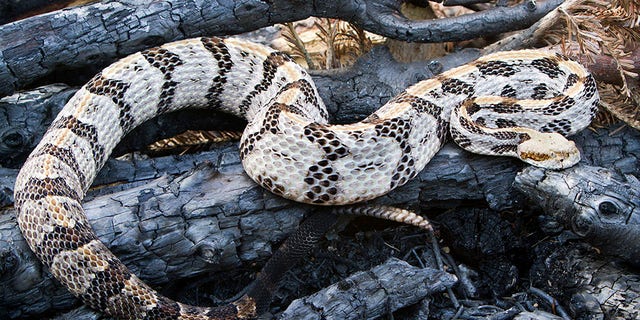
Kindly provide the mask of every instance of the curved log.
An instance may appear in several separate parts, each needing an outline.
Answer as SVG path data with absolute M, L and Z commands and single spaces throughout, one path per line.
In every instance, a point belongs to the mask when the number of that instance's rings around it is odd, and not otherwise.
M 452 18 L 421 21 L 411 21 L 400 14 L 400 1 L 390 0 L 378 0 L 358 1 L 351 0 L 325 1 L 276 0 L 267 2 L 254 0 L 233 1 L 229 0 L 215 1 L 173 0 L 151 3 L 140 0 L 124 0 L 97 3 L 53 12 L 0 26 L 0 98 L 41 81 L 48 76 L 78 85 L 78 78 L 87 78 L 118 58 L 149 47 L 188 37 L 237 34 L 280 23 L 304 19 L 311 16 L 337 18 L 351 22 L 371 32 L 400 40 L 427 42 L 454 41 L 492 35 L 527 27 L 558 6 L 562 0 L 549 0 L 542 2 L 527 1 L 512 7 L 499 7 L 489 10 Z

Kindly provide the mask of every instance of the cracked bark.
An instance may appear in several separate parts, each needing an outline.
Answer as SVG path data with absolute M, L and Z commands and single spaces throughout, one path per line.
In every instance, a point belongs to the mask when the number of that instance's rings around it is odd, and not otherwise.
M 85 204 L 90 220 L 102 239 L 134 272 L 153 285 L 202 275 L 213 270 L 233 269 L 242 264 L 266 259 L 280 240 L 293 230 L 309 207 L 278 198 L 257 186 L 243 174 L 234 142 L 212 151 L 191 155 L 147 159 L 111 160 L 100 173 L 97 184 L 105 186 L 91 191 Z M 439 207 L 454 207 L 469 200 L 484 202 L 497 209 L 521 210 L 525 204 L 524 197 L 511 187 L 511 181 L 522 165 L 514 160 L 471 155 L 450 144 L 440 151 L 418 178 L 375 202 L 427 211 Z M 10 317 L 68 308 L 75 302 L 66 291 L 54 282 L 28 249 L 18 230 L 12 209 L 4 209 L 0 217 L 0 252 L 2 271 L 1 310 L 11 310 Z M 622 172 L 638 172 L 640 148 L 640 133 L 631 129 L 610 137 L 609 130 L 601 130 L 597 133 L 587 131 L 575 137 L 583 151 L 585 162 L 613 168 Z M 2 188 L 12 188 L 17 170 L 2 169 L 5 177 Z
M 263 262 L 282 239 L 295 228 L 299 220 L 309 208 L 280 199 L 255 186 L 242 172 L 237 160 L 237 149 L 232 142 L 212 151 L 178 157 L 146 158 L 133 155 L 121 160 L 111 160 L 101 172 L 85 206 L 102 240 L 149 284 L 160 286 L 187 278 L 200 278 L 213 270 L 220 271 L 217 279 L 224 280 L 229 273 L 246 282 L 248 277 L 237 276 L 238 266 Z M 265 9 L 259 2 L 243 1 L 235 8 L 216 16 L 206 7 L 207 20 L 201 15 L 189 16 L 191 2 L 183 2 L 185 7 L 170 6 L 172 1 L 160 3 L 143 11 L 132 1 L 113 2 L 123 10 L 114 12 L 117 24 L 101 23 L 92 25 L 98 18 L 90 15 L 88 21 L 68 18 L 81 13 L 102 14 L 96 7 L 71 10 L 0 27 L 0 39 L 29 41 L 14 41 L 8 49 L 4 40 L 0 40 L 0 60 L 26 53 L 17 65 L 25 79 L 3 79 L 0 63 L 0 92 L 8 82 L 7 94 L 16 88 L 43 81 L 41 76 L 70 61 L 80 67 L 86 67 L 82 62 L 65 57 L 66 52 L 42 45 L 42 40 L 19 32 L 40 32 L 54 25 L 53 31 L 65 30 L 70 36 L 59 43 L 75 49 L 82 45 L 70 42 L 83 28 L 68 21 L 77 21 L 89 25 L 91 31 L 79 39 L 95 44 L 81 54 L 96 66 L 84 75 L 74 74 L 81 82 L 115 57 L 166 41 L 201 34 L 236 33 L 279 21 L 286 21 L 301 12 L 291 10 L 292 1 L 274 1 L 283 7 Z M 476 203 L 498 210 L 522 211 L 527 206 L 523 196 L 511 187 L 513 178 L 522 165 L 514 160 L 469 155 L 449 143 L 415 180 L 376 202 L 427 211 Z M 367 115 L 396 93 L 410 84 L 477 55 L 477 51 L 465 52 L 453 63 L 448 56 L 435 63 L 395 64 L 388 61 L 384 49 L 376 49 L 354 68 L 344 72 L 318 72 L 314 77 L 336 122 L 349 122 Z M 59 287 L 33 257 L 20 237 L 11 208 L 0 209 L 0 315 L 10 317 L 34 315 L 68 309 L 77 303 L 65 290 Z M 71 91 L 60 91 L 33 109 L 33 104 L 0 105 L 0 113 L 10 125 L 0 127 L 0 158 L 16 168 L 68 96 Z M 585 163 L 612 168 L 621 172 L 638 174 L 639 137 L 636 131 L 626 129 L 610 137 L 611 128 L 595 132 L 583 132 L 575 138 L 582 148 Z M 438 41 L 438 30 L 445 29 L 460 37 L 467 37 L 474 32 L 491 33 L 496 30 L 470 28 L 471 33 L 451 31 L 458 24 L 452 20 L 442 23 L 431 21 L 422 24 L 408 23 L 388 17 L 383 21 L 374 20 L 359 22 L 366 28 L 393 32 L 396 38 L 415 40 Z M 352 13 L 351 20 L 357 23 L 362 17 L 383 16 L 395 10 L 395 1 L 371 1 L 375 6 L 357 7 L 347 6 L 326 10 L 323 3 L 300 11 L 320 9 L 327 16 Z M 137 132 L 139 140 L 129 138 L 120 147 L 120 154 L 136 149 L 152 140 L 173 134 L 181 128 L 170 125 L 154 129 L 152 125 Z M 206 128 L 228 124 L 230 119 L 183 113 L 170 115 L 155 123 L 192 123 L 181 119 L 215 119 L 197 125 Z M 16 169 L 0 168 L 0 208 L 10 204 Z M 515 16 L 505 11 L 494 11 L 488 14 L 466 18 L 495 21 L 496 13 L 510 19 Z M 207 23 L 224 21 L 242 19 L 246 24 L 225 24 L 198 29 Z M 33 52 L 44 57 L 40 70 L 25 70 L 35 63 Z M 84 307 L 66 318 L 92 317 L 92 312 Z M 167 12 L 176 13 L 184 27 L 176 28 Z M 422 284 L 408 278 L 403 284 L 413 289 Z M 113 38 L 109 40 L 90 38 L 102 31 Z M 536 8 L 554 7 L 560 1 L 546 1 Z M 13 153 L 17 144 L 24 148 L 22 156 Z M 265 10 L 264 19 L 253 19 L 255 14 Z M 129 38 L 122 38 L 122 30 L 132 31 Z M 427 38 L 419 31 L 434 30 Z M 139 31 L 146 26 L 153 32 L 146 34 Z M 530 18 L 538 14 L 533 11 L 524 15 Z M 242 122 L 235 122 L 229 127 L 240 127 Z M 16 135 L 6 129 L 21 129 Z M 11 30 L 13 39 L 4 37 Z
M 309 296 L 294 300 L 287 309 L 278 317 L 281 319 L 376 319 L 405 306 L 409 296 L 411 300 L 409 304 L 413 304 L 435 293 L 441 292 L 455 284 L 457 279 L 450 274 L 436 269 L 414 267 L 401 260 L 393 258 L 383 264 L 375 267 L 366 272 L 359 272 L 335 284 L 325 288 Z
M 242 172 L 235 143 L 228 143 L 211 151 L 188 155 L 151 158 L 133 155 L 117 160 L 111 159 L 98 176 L 85 205 L 91 220 L 105 243 L 148 283 L 157 286 L 188 278 L 201 277 L 212 270 L 229 271 L 250 263 L 264 261 L 281 240 L 296 227 L 299 219 L 311 208 L 277 198 L 253 184 Z M 448 143 L 418 177 L 403 187 L 375 202 L 426 211 L 436 208 L 450 208 L 478 200 L 493 209 L 518 211 L 527 206 L 524 197 L 510 185 L 523 164 L 511 159 L 479 156 L 467 153 Z M 477 55 L 477 50 L 441 58 L 436 62 L 390 64 L 387 50 L 378 47 L 351 69 L 341 72 L 319 72 L 314 77 L 337 122 L 349 122 L 364 116 L 409 84 L 422 79 L 424 73 L 439 71 L 467 61 Z M 0 261 L 2 281 L 0 313 L 13 317 L 67 309 L 76 303 L 67 292 L 56 284 L 30 253 L 18 231 L 11 208 L 0 209 Z M 5 128 L 34 134 L 27 139 L 30 144 L 21 147 L 28 151 L 44 129 L 71 94 L 63 87 L 53 87 L 49 93 L 44 89 L 4 99 L 0 108 L 7 124 Z M 574 138 L 582 149 L 585 163 L 612 168 L 623 173 L 639 173 L 640 133 L 629 128 L 610 136 L 612 129 L 582 132 Z M 0 193 L 3 206 L 9 205 L 17 169 L 0 168 Z M 5 133 L 2 140 L 5 154 L 11 154 L 14 147 Z M 146 134 L 136 135 L 153 137 L 163 130 L 178 130 L 170 127 L 166 129 L 151 128 Z M 175 114 L 157 123 L 171 122 L 189 115 Z M 140 147 L 131 140 L 122 150 Z M 20 160 L 16 158 L 14 168 L 20 167 Z M 215 126 L 221 119 L 204 125 Z M 195 114 L 193 118 L 204 118 L 203 114 Z
M 534 286 L 541 288 L 561 301 L 570 301 L 574 319 L 637 319 L 640 315 L 640 276 L 632 271 L 627 267 L 615 261 L 603 261 L 595 249 L 583 243 L 576 243 L 569 240 L 542 243 L 537 250 L 539 254 L 530 275 Z
M 560 4 L 563 0 L 530 1 L 511 7 L 497 7 L 489 10 L 447 19 L 412 21 L 399 14 L 400 1 L 390 0 L 355 1 L 351 0 L 302 2 L 291 0 L 280 0 L 265 2 L 252 0 L 238 1 L 202 1 L 172 0 L 150 3 L 140 0 L 124 0 L 97 3 L 37 16 L 0 26 L 0 96 L 10 95 L 16 90 L 39 84 L 51 79 L 70 80 L 72 75 L 75 84 L 92 75 L 119 57 L 156 45 L 188 37 L 237 34 L 280 23 L 299 20 L 311 16 L 337 18 L 351 22 L 369 31 L 400 40 L 423 42 L 436 42 L 455 41 L 496 34 L 524 28 L 532 24 Z

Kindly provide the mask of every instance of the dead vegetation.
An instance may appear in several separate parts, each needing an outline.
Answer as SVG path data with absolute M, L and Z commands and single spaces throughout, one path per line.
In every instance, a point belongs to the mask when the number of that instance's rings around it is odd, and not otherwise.
M 313 18 L 306 23 L 292 22 L 283 24 L 282 35 L 288 45 L 287 52 L 295 58 L 304 59 L 304 63 L 310 70 L 344 68 L 353 64 L 357 58 L 369 51 L 374 43 L 379 43 L 382 38 L 366 32 L 361 28 L 347 22 L 335 19 L 325 18 Z
M 579 56 L 582 62 L 595 68 L 605 66 L 604 72 L 613 78 L 608 81 L 598 81 L 599 89 L 602 99 L 602 106 L 619 118 L 635 128 L 640 130 L 640 101 L 638 75 L 638 70 L 640 66 L 640 47 L 637 42 L 640 38 L 640 1 L 634 0 L 616 0 L 610 1 L 596 0 L 579 1 L 567 10 L 560 10 L 563 18 L 557 26 L 548 32 L 545 39 L 548 43 L 560 45 L 564 54 L 571 56 Z M 600 123 L 610 123 L 611 117 L 603 116 L 599 117 Z

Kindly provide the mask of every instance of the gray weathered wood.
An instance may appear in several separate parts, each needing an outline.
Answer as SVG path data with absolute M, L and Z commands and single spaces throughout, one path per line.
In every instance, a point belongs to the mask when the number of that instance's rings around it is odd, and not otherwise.
M 92 223 L 103 239 L 134 271 L 152 284 L 158 284 L 177 279 L 201 274 L 209 270 L 230 268 L 242 262 L 265 259 L 273 250 L 272 246 L 293 230 L 308 207 L 277 198 L 253 183 L 243 173 L 238 161 L 237 148 L 232 142 L 221 149 L 195 155 L 149 159 L 137 159 L 133 162 L 112 160 L 100 174 L 100 181 L 105 184 L 129 180 L 129 184 L 112 185 L 89 192 L 90 201 L 85 204 Z M 447 207 L 454 206 L 461 200 L 481 200 L 498 209 L 512 208 L 516 210 L 525 203 L 523 196 L 510 186 L 522 164 L 510 159 L 470 155 L 449 143 L 414 180 L 375 202 L 411 208 Z M 0 246 L 5 283 L 1 308 L 22 312 L 19 307 L 27 309 L 31 312 L 68 306 L 73 302 L 65 291 L 55 284 L 30 253 L 18 231 L 12 211 L 5 208 L 0 225 Z M 626 172 L 636 172 L 640 147 L 638 131 L 625 130 L 617 135 L 609 136 L 607 131 L 601 130 L 599 134 L 587 131 L 576 137 L 583 149 L 585 159 Z M 213 163 L 199 165 L 208 157 Z M 167 176 L 157 178 L 166 170 Z M 607 152 L 601 152 L 605 145 Z
M 604 256 L 614 256 L 636 266 L 640 266 L 640 181 L 633 175 L 621 175 L 616 171 L 601 167 L 582 165 L 560 171 L 547 170 L 533 167 L 526 168 L 516 176 L 515 186 L 520 189 L 545 211 L 543 227 L 550 234 L 563 229 L 569 230 L 595 247 L 599 248 Z
M 204 163 L 194 168 L 191 172 L 174 176 L 167 175 L 128 186 L 122 191 L 95 197 L 83 205 L 100 239 L 110 247 L 133 271 L 147 282 L 155 285 L 219 270 L 228 270 L 247 262 L 263 261 L 271 255 L 274 245 L 285 238 L 295 227 L 307 209 L 301 206 L 294 206 L 265 192 L 244 175 L 236 157 L 229 159 L 223 159 L 223 173 L 218 173 L 211 164 Z M 14 213 L 11 209 L 0 214 L 0 261 L 3 283 L 0 289 L 0 314 L 6 312 L 1 318 L 38 314 L 48 310 L 69 308 L 74 302 L 72 296 L 52 279 L 50 275 L 30 252 L 17 227 Z
M 534 286 L 541 288 L 570 307 L 572 315 L 575 319 L 638 319 L 640 315 L 640 276 L 636 270 L 630 269 L 615 261 L 605 260 L 591 247 L 583 243 L 577 243 L 570 241 L 559 241 L 540 243 L 538 259 L 535 263 L 530 275 Z
M 122 0 L 103 2 L 62 10 L 0 26 L 0 97 L 31 85 L 49 75 L 70 80 L 77 81 L 76 74 L 92 75 L 119 57 L 156 45 L 188 37 L 237 34 L 280 23 L 299 20 L 312 16 L 338 18 L 351 22 L 369 31 L 396 39 L 427 42 L 454 41 L 497 34 L 527 27 L 561 3 L 561 0 L 549 0 L 541 2 L 526 1 L 522 4 L 511 7 L 498 7 L 494 9 L 447 19 L 418 21 L 407 20 L 399 12 L 400 1 L 382 0 L 354 1 L 350 0 L 318 1 L 277 0 L 268 2 L 252 0 L 233 1 L 229 0 L 213 1 L 175 0 L 150 2 L 142 0 Z
M 401 260 L 392 258 L 381 265 L 377 266 L 366 272 L 358 272 L 339 282 L 323 289 L 309 296 L 294 300 L 287 309 L 280 315 L 279 319 L 317 320 L 322 319 L 377 319 L 398 309 L 417 302 L 454 285 L 457 280 L 454 275 L 435 269 L 414 267 Z

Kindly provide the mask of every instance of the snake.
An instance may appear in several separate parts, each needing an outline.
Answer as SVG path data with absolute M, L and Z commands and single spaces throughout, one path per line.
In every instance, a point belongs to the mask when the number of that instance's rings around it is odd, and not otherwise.
M 587 127 L 596 114 L 599 99 L 595 79 L 580 64 L 557 53 L 535 50 L 526 50 L 494 53 L 410 86 L 363 120 L 350 124 L 329 124 L 329 116 L 309 73 L 288 55 L 259 44 L 232 38 L 203 37 L 173 42 L 132 54 L 105 68 L 81 87 L 60 112 L 22 167 L 17 178 L 14 193 L 19 227 L 30 248 L 56 279 L 89 306 L 119 319 L 244 319 L 256 317 L 256 298 L 246 294 L 234 302 L 211 308 L 186 305 L 162 296 L 134 275 L 96 236 L 82 208 L 82 200 L 96 175 L 122 137 L 144 121 L 161 114 L 187 108 L 202 108 L 221 111 L 246 119 L 247 124 L 239 143 L 240 158 L 247 175 L 272 193 L 295 201 L 317 205 L 336 206 L 363 202 L 388 193 L 416 176 L 450 137 L 462 148 L 478 154 L 516 157 L 532 165 L 554 169 L 568 168 L 580 160 L 579 150 L 573 142 L 565 138 Z M 388 214 L 384 218 L 416 224 L 415 216 Z

